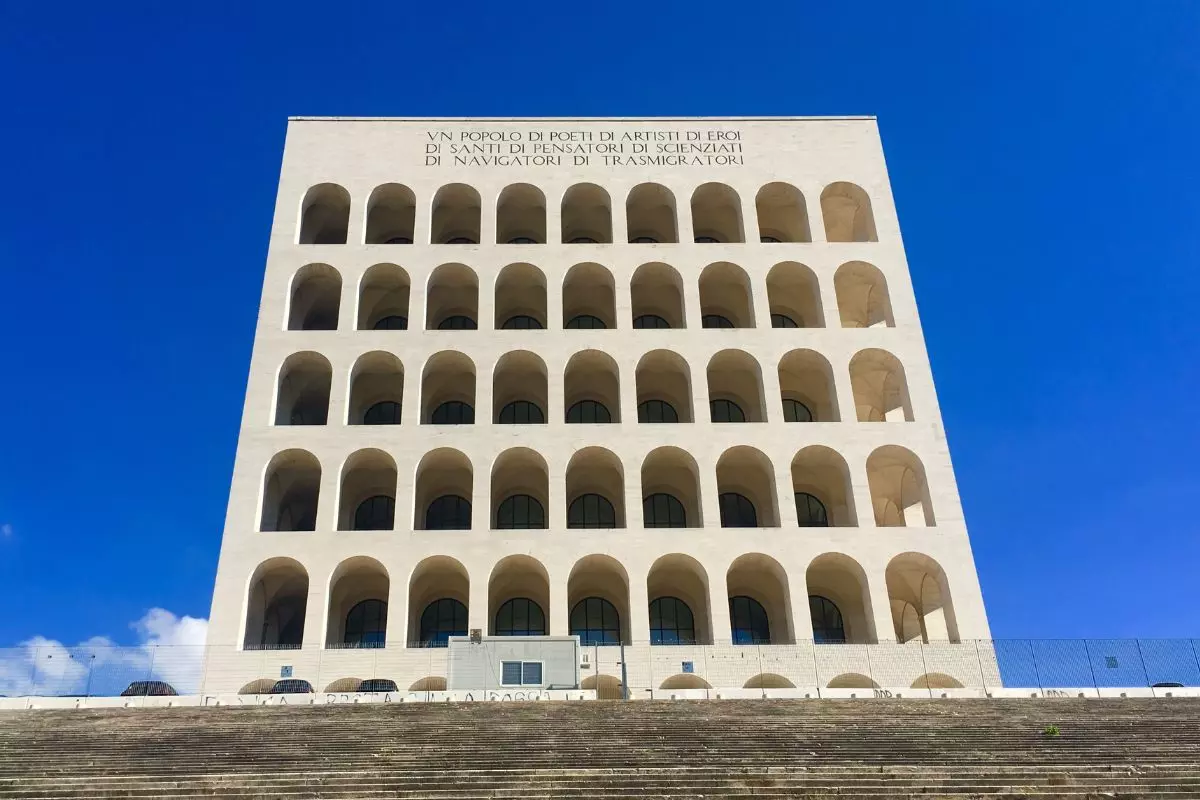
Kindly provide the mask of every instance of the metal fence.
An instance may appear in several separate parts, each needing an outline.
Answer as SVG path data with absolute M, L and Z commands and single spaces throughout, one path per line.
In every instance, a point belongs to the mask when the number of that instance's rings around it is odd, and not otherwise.
M 689 688 L 876 687 L 915 687 L 1014 688 L 1044 690 L 1085 688 L 1106 689 L 1173 686 L 1200 687 L 1200 639 L 1006 639 L 904 644 L 670 645 L 582 646 L 584 688 L 619 680 L 633 689 Z M 401 648 L 246 650 L 229 647 L 140 646 L 124 647 L 31 643 L 21 647 L 0 650 L 0 696 L 102 697 L 119 695 L 138 681 L 163 681 L 182 694 L 237 692 L 255 681 L 264 691 L 277 678 L 307 679 L 317 691 L 351 691 L 354 679 L 393 679 L 401 690 L 428 690 L 446 676 L 446 650 L 437 648 Z

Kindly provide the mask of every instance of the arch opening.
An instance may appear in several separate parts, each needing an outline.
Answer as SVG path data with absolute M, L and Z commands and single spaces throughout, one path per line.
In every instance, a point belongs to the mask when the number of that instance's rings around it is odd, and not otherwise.
M 406 271 L 395 264 L 376 264 L 364 273 L 360 286 L 358 320 L 358 330 L 407 330 L 409 325 L 410 279 Z
M 621 462 L 612 452 L 600 447 L 585 447 L 574 454 L 568 463 L 566 477 L 566 494 L 568 506 L 567 522 L 568 528 L 576 529 L 599 528 L 626 528 L 624 500 L 624 477 Z
M 432 556 L 423 560 L 415 567 L 409 582 L 408 647 L 447 647 L 449 636 L 466 636 L 468 631 L 469 576 L 465 567 L 457 560 L 447 556 Z M 442 689 L 431 688 L 424 691 L 443 691 L 445 686 L 443 678 Z
M 806 583 L 815 642 L 819 644 L 868 644 L 877 642 L 865 572 L 854 559 L 839 553 L 826 553 L 813 560 L 806 571 Z
M 893 355 L 877 348 L 859 351 L 851 360 L 849 368 L 857 415 L 860 422 L 874 422 L 913 421 L 913 414 L 903 364 Z
M 544 329 L 547 323 L 547 287 L 545 275 L 537 268 L 527 262 L 507 265 L 500 273 L 496 280 L 494 325 L 495 329 Z
M 728 262 L 719 262 L 706 266 L 700 275 L 699 286 L 703 328 L 755 328 L 755 322 L 750 281 L 745 271 L 740 267 Z
M 640 422 L 676 422 L 689 423 L 694 421 L 692 406 L 692 391 L 689 366 L 684 358 L 670 350 L 656 350 L 648 353 L 641 358 L 636 368 L 635 377 Z M 670 408 L 648 405 L 656 402 L 666 404 Z
M 573 355 L 567 364 L 564 376 L 564 402 L 567 423 L 619 423 L 621 419 L 619 374 L 617 364 L 612 357 L 599 350 L 585 350 Z
M 756 206 L 759 223 L 760 242 L 812 242 L 805 196 L 795 187 L 787 183 L 775 182 L 764 185 L 756 194 Z
M 414 238 L 416 205 L 414 192 L 406 186 L 395 182 L 378 186 L 372 193 L 368 201 L 365 243 L 370 244 L 413 244 Z
M 314 531 L 316 526 L 321 470 L 318 460 L 309 452 L 292 448 L 274 456 L 265 471 L 260 524 L 260 531 Z
M 546 201 L 543 191 L 530 184 L 521 183 L 509 185 L 500 193 L 497 204 L 497 244 L 542 244 L 546 242 Z
M 698 243 L 740 243 L 745 241 L 740 197 L 734 189 L 722 183 L 710 182 L 697 187 L 691 196 L 691 206 L 694 241 Z
M 493 382 L 493 419 L 499 424 L 545 424 L 548 406 L 548 385 L 547 368 L 540 357 L 530 351 L 511 351 L 502 356 L 495 367 Z
M 835 274 L 834 281 L 838 308 L 842 327 L 849 328 L 894 327 L 894 321 L 886 279 L 878 268 L 860 260 L 841 265 Z
M 348 412 L 348 425 L 381 425 L 400 424 L 403 398 L 404 376 L 403 366 L 397 357 L 388 352 L 377 351 L 365 354 L 358 359 L 351 372 L 351 384 Z
M 480 228 L 481 204 L 479 193 L 473 188 L 464 184 L 449 184 L 440 188 L 434 196 L 432 210 L 431 244 L 478 244 L 481 240 Z
M 293 559 L 280 557 L 267 560 L 257 567 L 249 582 L 246 623 L 242 649 L 251 650 L 297 649 L 302 645 L 309 587 L 308 574 L 302 565 Z
M 767 416 L 763 399 L 761 369 L 756 360 L 746 352 L 738 350 L 724 350 L 713 356 L 707 367 L 707 378 L 710 407 L 710 418 L 712 422 L 766 422 Z M 731 402 L 736 408 L 730 407 Z
M 675 198 L 672 192 L 664 186 L 653 183 L 645 183 L 635 186 L 629 193 L 626 201 L 627 239 L 629 243 L 674 243 L 678 242 Z
M 676 553 L 662 556 L 654 562 L 647 576 L 647 594 L 649 603 L 651 645 L 713 644 L 712 618 L 708 603 L 709 587 L 707 575 L 701 564 L 690 556 Z
M 442 351 L 431 356 L 424 367 L 422 378 L 422 397 L 421 420 L 423 424 L 473 424 L 474 418 L 476 376 L 474 363 L 465 355 L 456 351 Z
M 346 244 L 350 209 L 350 195 L 346 189 L 336 184 L 326 183 L 311 187 L 307 192 L 302 202 L 298 244 Z
M 472 464 L 465 454 L 452 448 L 439 448 L 426 454 L 419 463 L 416 474 L 414 505 L 414 529 L 419 530 L 457 530 L 470 529 L 472 525 L 472 509 L 473 473 Z
M 397 483 L 396 465 L 391 456 L 381 450 L 367 448 L 353 453 L 346 461 L 342 471 L 340 508 L 338 530 L 393 530 L 395 526 L 395 498 Z
M 611 203 L 609 195 L 604 189 L 594 184 L 584 183 L 571 186 L 564 194 L 561 206 L 561 242 L 566 243 L 612 243 L 612 222 Z
M 785 570 L 777 560 L 761 553 L 747 553 L 735 559 L 729 568 L 726 575 L 732 638 L 733 644 L 795 644 L 794 625 L 790 615 L 791 602 L 788 578 Z
M 725 451 L 718 460 L 716 469 L 722 527 L 780 527 L 773 468 L 769 459 L 759 450 L 745 446 L 736 446 Z M 745 500 L 751 505 L 747 510 Z
M 867 473 L 874 511 L 876 525 L 882 527 L 930 527 L 936 524 L 923 465 L 915 454 L 903 447 L 888 445 L 876 449 L 867 458 Z
M 797 452 L 791 463 L 792 486 L 795 494 L 797 521 L 800 527 L 841 527 L 857 525 L 857 514 L 854 505 L 849 470 L 845 460 L 835 451 L 822 445 L 811 445 Z
M 686 323 L 683 296 L 683 281 L 678 272 L 667 264 L 654 262 L 641 265 L 633 274 L 630 285 L 633 328 L 686 328 Z
M 699 470 L 693 457 L 683 449 L 668 446 L 658 448 L 650 452 L 643 461 L 641 469 L 641 480 L 643 496 L 643 527 L 650 528 L 668 527 L 672 528 L 703 527 L 703 519 L 699 485 Z
M 325 357 L 315 352 L 307 351 L 293 354 L 287 358 L 280 369 L 275 406 L 275 425 L 325 425 L 327 421 L 332 373 L 331 365 Z
M 489 580 L 489 636 L 541 636 L 549 633 L 548 614 L 550 610 L 549 579 L 545 568 L 538 560 L 526 555 L 511 555 L 500 560 L 492 570 Z
M 330 581 L 326 635 L 326 647 L 352 649 L 372 649 L 385 647 L 386 639 L 387 609 L 390 589 L 388 572 L 378 560 L 363 556 L 349 558 L 336 567 Z M 357 691 L 357 685 L 349 691 Z
M 587 263 L 573 266 L 565 276 L 562 289 L 563 325 L 565 329 L 610 329 L 616 327 L 615 301 L 615 284 L 611 273 L 599 264 Z
M 443 264 L 435 269 L 429 278 L 427 295 L 426 330 L 475 330 L 478 324 L 478 280 L 475 272 L 463 264 Z
M 866 192 L 856 184 L 845 182 L 835 182 L 824 188 L 821 197 L 821 208 L 828 242 L 871 242 L 878 241 L 870 199 Z
M 956 642 L 960 640 L 945 572 L 935 560 L 922 554 L 910 552 L 898 555 L 888 564 L 885 575 L 897 640 L 903 643 L 917 641 L 926 643 L 943 641 Z
M 582 646 L 632 644 L 629 622 L 629 582 L 627 572 L 621 564 L 610 556 L 597 554 L 583 557 L 573 566 L 568 579 L 569 634 L 579 636 Z
M 825 323 L 820 298 L 817 278 L 810 268 L 796 262 L 782 262 L 771 269 L 767 277 L 768 302 L 774 328 L 811 328 L 824 327 Z
M 492 528 L 499 530 L 543 529 L 548 528 L 549 494 L 548 469 L 545 460 L 536 451 L 526 448 L 512 448 L 501 453 L 493 465 L 491 478 Z
M 338 326 L 342 281 L 340 273 L 328 264 L 309 264 L 299 270 L 293 278 L 287 317 L 287 329 L 292 331 L 303 330 L 336 330 Z
M 836 398 L 834 377 L 830 363 L 820 354 L 811 350 L 793 350 L 783 356 L 778 365 L 778 377 L 785 422 L 840 422 L 840 415 Z

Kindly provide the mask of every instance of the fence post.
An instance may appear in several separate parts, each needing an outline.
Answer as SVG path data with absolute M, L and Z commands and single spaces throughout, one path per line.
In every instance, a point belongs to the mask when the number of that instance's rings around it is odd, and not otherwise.
M 1044 688 L 1040 676 L 1040 672 L 1037 661 L 1036 651 L 1033 645 L 1033 640 L 1027 640 L 1029 644 L 1033 666 L 1035 673 L 1035 681 L 1038 685 L 1037 687 L 1044 695 Z
M 1138 651 L 1139 659 L 1143 669 L 1143 675 L 1148 689 L 1151 685 L 1151 682 L 1147 666 L 1145 661 L 1143 652 L 1140 646 L 1140 639 L 1134 639 Z
M 1087 639 L 1084 639 L 1085 653 L 1089 667 L 1093 685 L 1093 688 L 1099 689 L 1098 682 L 1095 675 L 1094 665 L 1092 662 L 1090 655 L 1090 650 Z
M 933 688 L 930 684 L 929 673 L 924 651 L 927 643 L 922 640 L 917 644 L 920 650 L 922 663 L 922 674 L 925 676 L 926 688 L 931 699 L 933 698 Z
M 982 659 L 980 651 L 980 639 L 975 640 L 977 665 L 980 671 L 981 687 L 984 689 L 985 697 L 988 696 L 986 675 L 982 663 Z M 994 644 L 994 640 L 992 640 L 993 648 L 993 652 L 995 652 Z

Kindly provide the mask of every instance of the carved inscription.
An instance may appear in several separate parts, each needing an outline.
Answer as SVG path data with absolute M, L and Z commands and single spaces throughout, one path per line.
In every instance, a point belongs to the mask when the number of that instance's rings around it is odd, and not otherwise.
M 425 131 L 424 166 L 485 167 L 566 167 L 601 166 L 614 168 L 656 166 L 745 166 L 741 130 L 714 128 L 699 130 L 668 131 L 600 130 L 483 130 L 437 129 Z

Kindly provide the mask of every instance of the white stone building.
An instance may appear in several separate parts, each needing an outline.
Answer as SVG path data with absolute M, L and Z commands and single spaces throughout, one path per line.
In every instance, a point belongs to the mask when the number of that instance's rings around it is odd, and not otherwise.
M 210 623 L 206 686 L 212 692 L 263 687 L 285 667 L 320 690 L 373 676 L 424 689 L 443 685 L 449 635 L 579 635 L 593 672 L 583 684 L 603 687 L 619 679 L 622 642 L 630 688 L 781 685 L 909 685 L 920 680 L 970 684 L 988 628 L 874 118 L 515 119 L 290 119 Z

